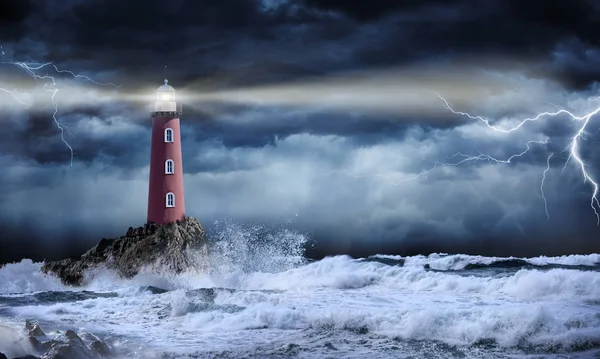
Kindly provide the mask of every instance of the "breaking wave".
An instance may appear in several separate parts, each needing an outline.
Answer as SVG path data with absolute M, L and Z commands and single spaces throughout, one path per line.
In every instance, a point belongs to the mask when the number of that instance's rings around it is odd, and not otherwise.
M 131 279 L 120 279 L 112 271 L 100 270 L 87 288 L 65 288 L 56 278 L 39 273 L 40 264 L 26 260 L 0 268 L 0 326 L 33 317 L 48 326 L 74 325 L 104 337 L 117 338 L 153 349 L 162 358 L 199 357 L 357 357 L 381 358 L 395 356 L 400 350 L 408 356 L 437 358 L 460 357 L 509 357 L 513 354 L 553 356 L 565 354 L 574 357 L 600 353 L 600 255 L 524 258 L 497 258 L 477 256 L 438 254 L 408 257 L 381 255 L 359 259 L 343 256 L 328 257 L 317 261 L 308 261 L 302 256 L 307 236 L 290 230 L 222 223 L 212 235 L 209 243 L 211 268 L 209 272 L 163 273 L 142 273 Z
M 43 274 L 41 271 L 42 263 L 35 263 L 29 259 L 24 259 L 20 262 L 7 264 L 0 268 L 0 294 L 20 293 L 24 293 L 42 291 L 51 291 L 66 290 L 65 286 L 61 284 L 60 280 L 56 277 Z
M 484 269 L 488 268 L 517 269 L 528 268 L 547 269 L 558 268 L 584 270 L 596 270 L 600 269 L 600 254 L 580 255 L 573 255 L 557 257 L 548 257 L 544 256 L 531 258 L 503 257 L 490 257 L 456 254 L 458 255 L 439 254 L 432 254 L 428 256 L 418 255 L 419 256 L 406 257 L 394 255 L 377 255 L 361 259 L 364 261 L 375 261 L 390 265 L 397 265 L 410 267 L 423 266 L 429 269 L 444 271 L 454 271 Z

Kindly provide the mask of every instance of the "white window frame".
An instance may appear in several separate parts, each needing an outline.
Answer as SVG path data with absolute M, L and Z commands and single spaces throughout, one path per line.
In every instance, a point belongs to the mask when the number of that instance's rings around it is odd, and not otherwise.
M 174 193 L 170 192 L 166 194 L 166 206 L 167 208 L 171 208 L 175 207 L 175 197 Z M 170 206 L 169 200 L 170 196 L 172 199 L 172 203 Z
M 167 143 L 173 143 L 174 141 L 174 132 L 172 128 L 166 128 L 164 132 L 164 142 Z M 168 137 L 169 132 L 170 133 L 171 137 L 169 142 L 169 135 Z
M 174 161 L 170 159 L 167 159 L 165 162 L 165 174 L 174 174 Z M 169 163 L 171 166 L 170 170 L 169 168 Z

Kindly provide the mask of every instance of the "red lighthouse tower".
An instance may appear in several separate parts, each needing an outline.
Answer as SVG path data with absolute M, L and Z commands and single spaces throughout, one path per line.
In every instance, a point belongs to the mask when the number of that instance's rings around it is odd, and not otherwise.
M 147 219 L 148 223 L 164 224 L 184 219 L 185 212 L 182 159 L 180 125 L 181 107 L 175 102 L 175 89 L 168 84 L 168 80 L 165 79 L 164 84 L 157 89 L 157 100 L 152 114 L 153 120 L 151 146 L 148 205 L 148 212 Z

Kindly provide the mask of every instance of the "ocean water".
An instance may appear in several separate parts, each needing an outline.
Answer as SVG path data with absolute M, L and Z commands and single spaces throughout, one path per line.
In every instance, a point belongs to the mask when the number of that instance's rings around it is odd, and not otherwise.
M 338 255 L 313 262 L 302 257 L 305 235 L 284 229 L 267 231 L 260 227 L 245 227 L 226 224 L 211 239 L 211 268 L 210 272 L 191 271 L 177 275 L 166 273 L 142 273 L 130 280 L 121 279 L 107 269 L 90 273 L 90 283 L 82 288 L 65 287 L 56 278 L 39 273 L 41 264 L 26 260 L 0 267 L 0 351 L 14 357 L 32 351 L 25 339 L 24 323 L 26 319 L 38 321 L 50 337 L 71 328 L 78 333 L 91 333 L 107 342 L 123 358 L 551 358 L 600 358 L 600 255 L 576 255 L 560 257 L 508 258 L 437 254 L 411 257 L 380 255 L 358 259 Z

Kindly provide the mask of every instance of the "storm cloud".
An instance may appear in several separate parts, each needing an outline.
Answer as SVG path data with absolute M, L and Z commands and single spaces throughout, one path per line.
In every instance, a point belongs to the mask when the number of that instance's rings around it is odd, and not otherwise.
M 521 256 L 600 252 L 599 230 L 591 199 L 594 189 L 571 156 L 569 146 L 584 122 L 563 114 L 531 121 L 509 134 L 495 131 L 485 124 L 508 130 L 526 118 L 564 108 L 579 116 L 596 109 L 600 74 L 600 6 L 594 1 L 346 1 L 145 1 L 89 0 L 47 1 L 25 0 L 0 3 L 0 87 L 14 92 L 0 92 L 0 164 L 5 169 L 0 172 L 0 222 L 6 230 L 0 236 L 0 263 L 28 256 L 38 260 L 76 254 L 102 238 L 117 235 L 145 222 L 150 136 L 149 106 L 154 91 L 162 82 L 164 65 L 171 84 L 179 91 L 184 107 L 182 126 L 187 213 L 209 226 L 219 220 L 280 222 L 308 234 L 316 242 L 309 255 L 349 254 L 455 252 Z M 35 79 L 14 62 L 51 63 L 97 81 L 121 86 L 99 85 L 48 66 L 35 73 L 56 80 L 57 119 L 65 127 L 64 138 L 74 150 L 74 162 L 52 117 L 54 109 L 46 79 Z M 591 177 L 600 179 L 600 157 L 595 149 L 600 138 L 598 118 L 592 117 L 578 145 Z M 471 118 L 451 113 L 433 91 L 438 91 L 456 111 L 466 111 L 483 117 Z

